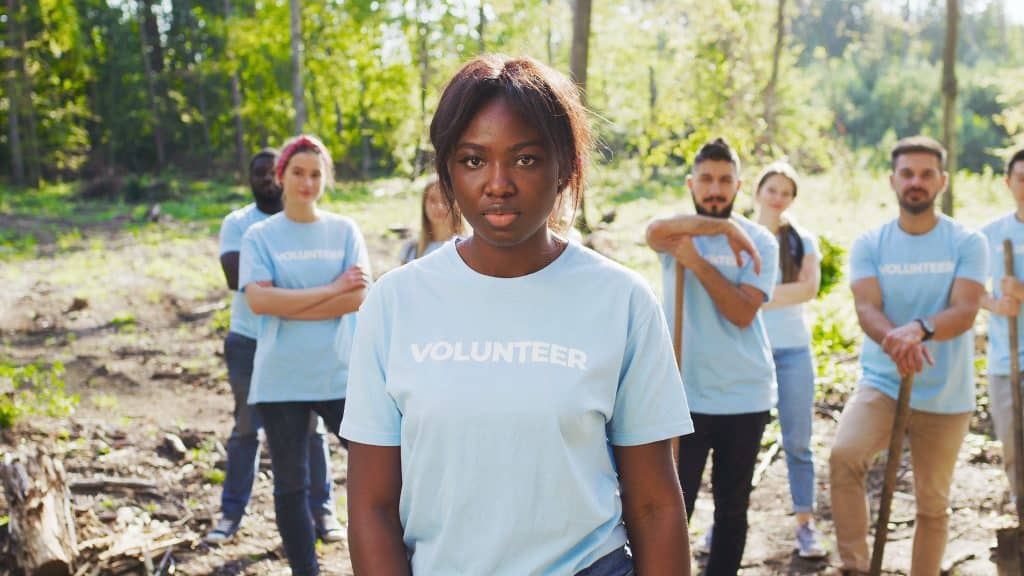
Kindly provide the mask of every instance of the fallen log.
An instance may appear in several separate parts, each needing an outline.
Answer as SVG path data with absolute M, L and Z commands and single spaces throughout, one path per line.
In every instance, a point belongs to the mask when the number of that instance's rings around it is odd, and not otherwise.
M 9 535 L 16 564 L 26 574 L 32 576 L 61 576 L 73 574 L 77 554 L 77 539 L 69 495 L 64 479 L 64 472 L 61 463 L 33 450 L 6 455 L 0 467 L 0 476 L 9 506 Z

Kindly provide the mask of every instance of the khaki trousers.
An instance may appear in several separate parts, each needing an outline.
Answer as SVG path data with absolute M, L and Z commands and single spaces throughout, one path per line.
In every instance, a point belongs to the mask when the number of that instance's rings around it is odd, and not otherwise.
M 896 408 L 896 401 L 874 388 L 861 384 L 843 411 L 830 457 L 831 501 L 839 555 L 844 569 L 867 572 L 870 567 L 870 553 L 867 542 L 869 511 L 865 483 L 868 470 L 875 456 L 888 446 Z M 916 517 L 911 570 L 912 576 L 936 576 L 939 572 L 947 539 L 949 492 L 960 446 L 968 430 L 971 413 L 941 414 L 911 410 L 908 426 L 917 512 Z

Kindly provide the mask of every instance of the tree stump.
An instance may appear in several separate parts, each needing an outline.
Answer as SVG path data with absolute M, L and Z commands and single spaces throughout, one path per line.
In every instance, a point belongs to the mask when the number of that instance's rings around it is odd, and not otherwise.
M 77 553 L 77 539 L 68 490 L 65 483 L 63 466 L 46 455 L 33 451 L 21 451 L 16 454 L 6 454 L 0 468 L 0 476 L 9 506 L 9 532 L 16 563 L 28 576 L 52 576 L 72 574 Z

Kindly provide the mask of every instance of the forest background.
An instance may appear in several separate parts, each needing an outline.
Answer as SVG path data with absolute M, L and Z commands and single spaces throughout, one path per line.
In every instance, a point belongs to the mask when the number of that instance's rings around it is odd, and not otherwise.
M 4 78 L 0 115 L 0 170 L 8 184 L 35 187 L 47 183 L 162 174 L 233 181 L 253 151 L 303 130 L 320 135 L 333 152 L 341 180 L 420 175 L 427 167 L 426 128 L 445 79 L 465 60 L 482 51 L 531 55 L 575 76 L 584 86 L 601 140 L 600 161 L 610 165 L 634 164 L 656 178 L 659 169 L 682 165 L 710 135 L 724 135 L 737 145 L 745 159 L 757 162 L 786 155 L 805 172 L 820 173 L 840 168 L 883 169 L 888 148 L 898 137 L 921 132 L 943 138 L 943 66 L 948 4 L 956 6 L 956 166 L 974 173 L 1000 172 L 1006 150 L 1024 140 L 1024 5 L 1012 0 L 734 0 L 715 2 L 692 0 L 404 0 L 6 0 L 2 14 Z

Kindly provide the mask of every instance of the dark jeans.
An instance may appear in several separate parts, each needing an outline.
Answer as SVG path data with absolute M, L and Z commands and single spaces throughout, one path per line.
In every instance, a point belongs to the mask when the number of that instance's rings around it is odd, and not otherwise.
M 250 499 L 259 457 L 259 444 L 258 433 L 261 423 L 255 408 L 247 404 L 257 341 L 230 331 L 224 342 L 224 354 L 234 401 L 234 425 L 226 445 L 227 461 L 221 499 L 222 515 L 233 520 L 241 520 Z M 319 419 L 312 415 L 309 424 L 310 441 L 309 446 L 310 482 L 309 505 L 314 514 L 323 515 L 334 513 L 333 485 L 329 471 L 329 454 L 323 429 L 317 426 Z
M 345 399 L 328 401 L 265 403 L 255 405 L 262 420 L 271 454 L 274 483 L 275 517 L 288 560 L 294 576 L 314 576 L 320 573 L 315 550 L 316 536 L 314 522 L 307 502 L 309 490 L 309 441 L 308 427 L 311 416 L 320 414 L 330 434 L 338 435 L 344 410 Z
M 730 415 L 691 414 L 695 430 L 692 434 L 680 438 L 679 475 L 689 519 L 692 516 L 709 450 L 712 452 L 712 469 L 711 480 L 714 503 L 714 525 L 710 556 L 704 573 L 708 576 L 735 575 L 739 569 L 743 554 L 748 527 L 747 516 L 752 479 L 763 431 L 769 420 L 769 412 L 764 412 Z
M 634 564 L 631 557 L 625 548 L 620 548 L 600 558 L 582 571 L 578 572 L 576 576 L 635 576 Z

